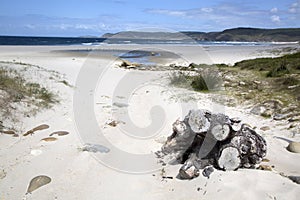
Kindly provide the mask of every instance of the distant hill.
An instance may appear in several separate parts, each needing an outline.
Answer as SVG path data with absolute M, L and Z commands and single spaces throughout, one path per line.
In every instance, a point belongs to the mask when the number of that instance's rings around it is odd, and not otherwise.
M 132 31 L 120 32 L 115 34 L 109 33 L 104 34 L 102 37 L 106 38 L 115 37 L 113 38 L 132 39 L 155 39 L 164 40 L 162 39 L 176 40 L 187 39 L 187 36 L 195 40 L 208 41 L 226 41 L 261 42 L 295 42 L 300 41 L 300 28 L 292 28 L 270 29 L 248 28 L 235 28 L 233 29 L 227 29 L 221 32 L 188 32 L 190 31 L 182 32 L 136 32 Z
M 127 31 L 123 31 L 125 32 L 120 32 L 115 34 L 109 33 L 107 33 L 101 36 L 101 37 L 106 38 L 111 38 L 109 37 L 124 39 L 158 39 L 163 40 L 165 39 L 180 40 L 188 37 L 184 34 L 180 32 L 143 32 Z

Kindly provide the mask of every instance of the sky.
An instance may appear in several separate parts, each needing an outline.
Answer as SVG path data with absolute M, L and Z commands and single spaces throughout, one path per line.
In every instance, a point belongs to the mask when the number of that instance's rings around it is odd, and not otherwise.
M 201 31 L 205 32 L 218 31 L 231 28 L 240 27 L 275 28 L 300 28 L 300 0 L 209 0 L 145 0 L 147 1 L 139 0 L 0 0 L 0 35 L 35 36 L 99 36 L 108 32 L 113 33 L 121 31 L 141 31 L 145 30 L 176 31 Z

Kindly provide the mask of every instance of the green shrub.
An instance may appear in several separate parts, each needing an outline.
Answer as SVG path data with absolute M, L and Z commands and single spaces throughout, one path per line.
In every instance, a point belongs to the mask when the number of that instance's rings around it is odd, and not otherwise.
M 221 85 L 221 78 L 218 73 L 218 72 L 212 69 L 207 68 L 207 69 L 204 70 L 196 76 L 193 76 L 193 78 L 191 84 L 192 88 L 196 90 L 197 91 L 201 91 L 216 90 L 220 89 Z
M 205 80 L 202 75 L 198 75 L 198 76 L 193 77 L 193 80 L 191 84 L 192 88 L 197 91 L 208 91 L 208 87 Z
M 280 64 L 277 66 L 273 68 L 268 72 L 266 76 L 269 77 L 279 77 L 285 74 L 291 73 L 290 72 L 290 71 L 287 66 L 287 64 L 285 60 L 282 60 Z
M 174 72 L 169 74 L 170 84 L 173 85 L 180 87 L 192 87 L 194 90 L 199 91 L 206 91 L 219 89 L 221 85 L 221 79 L 217 72 L 213 71 L 213 70 L 208 68 L 203 70 L 202 71 L 202 72 L 196 75 L 190 75 L 189 73 L 185 73 L 180 71 Z
M 282 85 L 289 86 L 295 85 L 299 84 L 300 81 L 296 78 L 294 77 L 288 76 L 290 77 L 285 77 L 278 81 L 283 83 L 282 84 Z
M 175 72 L 173 72 L 169 74 L 169 78 L 170 82 L 171 85 L 184 87 L 188 86 L 190 81 L 191 77 L 190 75 L 179 71 Z

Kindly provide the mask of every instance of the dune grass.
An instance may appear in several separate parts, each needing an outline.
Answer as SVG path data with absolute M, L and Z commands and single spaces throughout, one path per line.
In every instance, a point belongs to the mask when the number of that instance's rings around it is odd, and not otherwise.
M 186 71 L 184 72 L 180 71 L 176 71 L 169 74 L 169 76 L 170 84 L 178 87 L 189 88 L 190 88 L 196 91 L 200 91 L 205 92 L 215 90 L 220 88 L 221 84 L 221 78 L 212 69 L 211 71 L 207 70 L 202 70 L 201 72 L 193 73 L 193 74 Z
M 233 66 L 229 66 L 225 64 L 209 65 L 192 63 L 189 67 L 172 73 L 170 77 L 170 84 L 180 87 L 183 87 L 197 91 L 203 92 L 220 91 L 221 85 L 225 87 L 225 93 L 230 97 L 235 97 L 236 102 L 248 104 L 256 104 L 271 99 L 278 99 L 286 106 L 300 106 L 300 52 L 295 53 L 274 58 L 261 58 L 246 60 L 237 63 Z M 229 105 L 235 105 L 234 103 Z M 218 75 L 220 72 L 221 76 Z
M 7 100 L 10 101 L 15 102 L 19 102 L 27 98 L 33 99 L 32 103 L 35 104 L 37 103 L 33 100 L 37 100 L 39 106 L 45 107 L 49 107 L 53 104 L 58 102 L 55 95 L 44 87 L 37 83 L 28 82 L 15 70 L 11 70 L 13 69 L 8 70 L 3 68 L 0 68 L 0 90 L 4 91 L 7 95 Z
M 4 67 L 0 65 L 0 123 L 0 131 L 8 128 L 13 130 L 16 128 L 12 124 L 19 122 L 21 116 L 28 117 L 33 116 L 44 109 L 49 109 L 55 104 L 59 102 L 57 95 L 50 91 L 45 87 L 38 83 L 31 82 L 25 79 L 21 72 L 9 67 Z M 12 125 L 7 125 L 7 121 Z

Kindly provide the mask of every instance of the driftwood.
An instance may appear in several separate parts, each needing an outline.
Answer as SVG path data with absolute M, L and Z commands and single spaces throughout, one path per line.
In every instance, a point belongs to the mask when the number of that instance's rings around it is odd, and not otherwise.
M 227 170 L 235 170 L 239 168 L 253 168 L 262 161 L 266 154 L 266 141 L 259 135 L 247 124 L 242 124 L 240 119 L 236 118 L 230 118 L 226 115 L 222 114 L 213 114 L 206 110 L 191 110 L 183 121 L 177 120 L 173 125 L 173 132 L 164 145 L 163 145 L 161 153 L 164 155 L 168 155 L 173 164 L 175 159 L 177 163 L 183 164 L 179 171 L 179 176 L 184 179 L 191 179 L 197 177 L 200 169 L 209 168 L 212 166 L 218 169 Z

